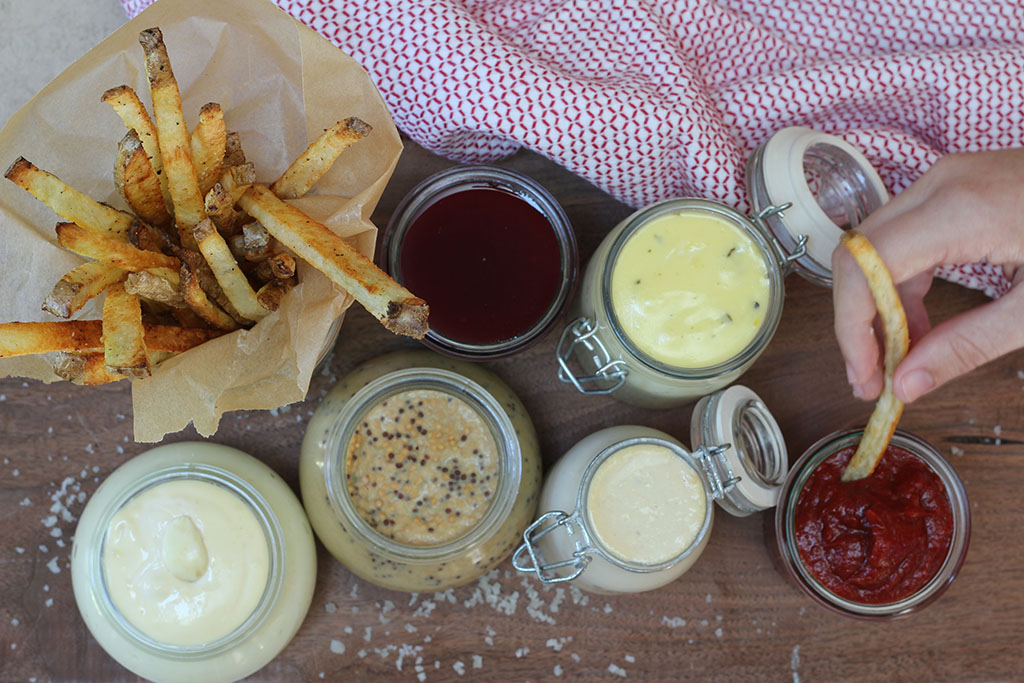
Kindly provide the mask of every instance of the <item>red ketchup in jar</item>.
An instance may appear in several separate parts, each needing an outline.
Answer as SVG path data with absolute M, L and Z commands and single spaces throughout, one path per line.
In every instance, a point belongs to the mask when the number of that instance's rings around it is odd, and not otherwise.
M 901 447 L 890 445 L 871 476 L 851 482 L 841 482 L 841 474 L 855 451 L 853 446 L 838 451 L 819 464 L 800 491 L 793 520 L 796 546 L 804 566 L 817 581 L 834 594 L 851 601 L 867 604 L 889 604 L 905 599 L 925 586 L 941 568 L 948 554 L 955 527 L 950 501 L 942 481 L 920 458 Z

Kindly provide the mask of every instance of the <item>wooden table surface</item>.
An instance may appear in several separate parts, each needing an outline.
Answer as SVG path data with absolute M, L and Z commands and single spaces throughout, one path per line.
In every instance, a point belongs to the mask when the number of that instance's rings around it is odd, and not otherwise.
M 281 681 L 350 680 L 496 680 L 615 679 L 759 681 L 911 680 L 990 681 L 1024 677 L 1024 496 L 1018 495 L 1024 480 L 1024 356 L 1018 354 L 996 361 L 907 408 L 901 425 L 930 441 L 948 456 L 967 486 L 973 518 L 972 545 L 959 577 L 939 601 L 911 619 L 878 624 L 837 617 L 814 605 L 774 568 L 762 534 L 766 514 L 736 519 L 718 510 L 710 544 L 696 565 L 678 581 L 654 592 L 614 597 L 551 589 L 515 573 L 509 560 L 480 582 L 441 594 L 410 595 L 381 589 L 354 577 L 319 546 L 318 580 L 309 615 L 292 643 L 252 680 Z M 55 680 L 106 681 L 135 679 L 96 644 L 76 611 L 68 562 L 75 521 L 99 483 L 122 463 L 152 446 L 133 442 L 130 391 L 127 382 L 93 388 L 0 379 L 0 520 L 0 681 Z M 823 434 L 865 422 L 871 406 L 852 399 L 832 333 L 830 293 L 791 275 L 782 322 L 766 353 L 741 380 L 760 394 L 780 422 L 792 461 Z M 636 409 L 607 398 L 582 396 L 556 380 L 554 357 L 557 331 L 522 355 L 487 364 L 519 393 L 534 418 L 548 467 L 578 439 L 608 424 L 641 424 L 659 428 L 687 442 L 691 407 L 661 411 Z M 228 413 L 212 441 L 240 448 L 268 463 L 297 491 L 298 454 L 306 423 L 325 392 L 352 367 L 383 352 L 417 345 L 387 333 L 357 305 L 349 313 L 329 365 L 314 378 L 306 401 L 271 412 Z M 576 229 L 584 264 L 604 234 L 631 210 L 540 156 L 523 152 L 501 163 L 538 179 L 562 202 Z M 383 227 L 397 202 L 420 179 L 451 164 L 410 143 L 373 219 Z M 982 295 L 938 282 L 928 300 L 935 321 L 984 301 Z M 46 521 L 56 501 L 72 514 L 49 527 Z M 168 436 L 165 442 L 197 439 L 192 429 Z

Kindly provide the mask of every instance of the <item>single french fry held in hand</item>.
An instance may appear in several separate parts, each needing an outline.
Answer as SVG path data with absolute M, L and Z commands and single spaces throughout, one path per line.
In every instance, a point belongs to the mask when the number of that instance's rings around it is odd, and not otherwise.
M 329 229 L 274 195 L 266 186 L 252 185 L 241 198 L 240 204 L 245 211 L 263 225 L 271 235 L 349 293 L 388 329 L 395 333 L 420 339 L 427 333 L 428 304 L 390 278 L 369 259 L 357 251 Z
M 256 295 L 238 264 L 232 255 L 230 249 L 224 239 L 216 230 L 211 220 L 207 219 L 196 226 L 193 230 L 199 248 L 214 274 L 221 288 L 239 314 L 250 320 L 257 321 L 266 316 L 267 310 L 258 303 Z
M 179 265 L 178 258 L 158 252 L 139 249 L 128 243 L 109 238 L 71 223 L 57 223 L 58 243 L 63 247 L 80 255 L 106 263 L 131 272 L 155 268 L 164 268 L 177 269 Z
M 95 232 L 108 235 L 117 239 L 126 240 L 132 219 L 131 215 L 100 203 L 69 186 L 54 175 L 40 169 L 21 156 L 6 170 L 5 177 L 24 189 L 48 206 L 63 219 Z
M 145 336 L 142 320 L 140 301 L 137 295 L 127 293 L 122 283 L 116 283 L 108 288 L 103 308 L 102 331 L 105 365 L 108 372 L 142 379 L 151 375 L 151 363 L 144 340 Z
M 273 193 L 283 199 L 292 199 L 304 196 L 329 169 L 340 154 L 354 143 L 370 134 L 372 126 L 355 117 L 351 117 L 330 127 L 313 142 L 269 188 Z
M 131 130 L 120 140 L 114 168 L 114 184 L 119 193 L 129 207 L 141 218 L 148 223 L 162 227 L 170 226 L 172 219 L 166 208 L 161 190 L 159 177 L 153 169 L 152 164 L 135 131 Z
M 884 386 L 869 420 L 857 449 L 842 475 L 842 481 L 850 481 L 869 476 L 882 458 L 901 416 L 904 405 L 895 395 L 893 389 L 893 380 L 896 368 L 906 355 L 909 347 L 909 334 L 905 312 L 891 276 L 882 259 L 868 240 L 861 233 L 851 230 L 843 234 L 843 243 L 856 261 L 866 278 L 880 317 L 884 340 Z
M 220 174 L 226 145 L 226 132 L 223 111 L 218 103 L 208 103 L 201 108 L 198 122 L 192 134 L 190 143 L 193 162 L 199 185 L 200 193 L 205 195 L 217 181 Z
M 185 121 L 178 87 L 160 30 L 152 27 L 140 33 L 139 40 L 145 54 L 146 71 L 150 84 L 153 103 L 153 116 L 169 190 L 173 202 L 174 218 L 179 231 L 182 246 L 194 249 L 195 243 L 192 233 L 192 228 L 206 218 L 203 200 L 192 158 L 191 141 Z
M 49 295 L 43 300 L 42 309 L 58 317 L 67 318 L 79 310 L 90 300 L 101 293 L 111 284 L 124 280 L 127 274 L 124 270 L 105 263 L 92 261 L 82 264 L 66 274 L 58 281 Z
M 130 86 L 122 85 L 105 91 L 101 99 L 112 107 L 127 128 L 136 133 L 149 158 L 160 185 L 166 211 L 173 211 L 173 206 L 163 168 L 163 164 L 156 129 L 148 112 L 135 91 Z

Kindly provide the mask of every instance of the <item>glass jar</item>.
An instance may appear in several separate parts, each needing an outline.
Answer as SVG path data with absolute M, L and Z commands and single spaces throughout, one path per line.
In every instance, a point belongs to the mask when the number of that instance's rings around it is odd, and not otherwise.
M 969 502 L 961 481 L 946 459 L 931 444 L 912 434 L 898 429 L 893 435 L 891 445 L 904 449 L 924 463 L 942 484 L 949 502 L 952 518 L 952 533 L 948 550 L 937 572 L 918 590 L 907 597 L 883 604 L 868 604 L 840 597 L 817 580 L 804 564 L 797 547 L 795 520 L 797 505 L 804 487 L 813 473 L 826 459 L 844 449 L 857 446 L 864 430 L 848 430 L 828 435 L 810 447 L 793 466 L 781 492 L 774 519 L 774 544 L 785 571 L 799 587 L 817 603 L 843 616 L 866 619 L 885 620 L 909 616 L 936 600 L 948 587 L 956 576 L 965 558 L 969 544 L 971 523 Z
M 506 385 L 484 368 L 424 351 L 388 354 L 358 367 L 329 392 L 310 421 L 302 446 L 300 481 L 304 504 L 314 530 L 329 552 L 351 571 L 378 586 L 412 592 L 442 590 L 470 582 L 501 562 L 514 548 L 537 508 L 541 466 L 536 434 L 523 405 Z M 385 416 L 384 405 L 396 418 L 413 399 L 435 406 L 439 400 L 459 411 L 474 428 L 463 431 L 463 438 L 454 432 L 457 418 L 445 411 L 423 417 L 421 408 L 409 407 L 408 420 L 417 409 L 424 435 L 442 433 L 444 444 L 415 451 L 430 458 L 401 457 L 421 444 L 412 425 L 404 435 L 390 417 L 380 424 L 396 425 L 393 431 L 379 434 L 390 445 L 380 453 L 381 468 L 368 472 L 357 465 L 362 444 L 375 444 L 370 423 Z M 495 459 L 485 466 L 479 466 L 483 453 L 493 446 Z M 379 485 L 381 505 L 368 504 L 371 486 L 376 496 Z M 482 494 L 490 503 L 479 506 Z M 488 446 L 474 446 L 482 438 Z
M 122 465 L 104 481 L 90 500 L 78 521 L 72 553 L 72 580 L 76 602 L 88 629 L 107 653 L 135 674 L 156 681 L 234 681 L 254 673 L 278 655 L 298 630 L 308 610 L 315 585 L 316 559 L 312 533 L 299 501 L 282 479 L 264 464 L 239 450 L 215 444 L 182 442 L 154 448 Z M 119 534 L 118 525 L 130 509 L 153 513 L 156 508 L 140 502 L 157 495 L 169 511 L 184 505 L 193 515 L 178 514 L 168 523 L 157 516 L 133 518 L 144 529 L 156 528 L 151 549 L 146 545 L 148 533 Z M 162 605 L 144 603 L 150 591 L 164 603 L 178 596 L 178 588 L 196 586 L 195 611 L 177 612 Z M 216 523 L 244 524 L 254 535 L 241 545 L 225 544 Z M 196 545 L 177 532 L 185 521 L 209 565 L 191 563 L 196 574 L 179 580 L 179 562 L 195 560 Z M 247 578 L 255 590 L 254 608 L 233 601 L 238 587 L 233 579 L 224 581 L 229 576 Z M 145 562 L 130 588 L 121 579 L 132 557 Z M 161 623 L 144 615 L 162 611 L 183 621 Z M 215 601 L 224 606 L 222 611 L 212 611 Z M 197 634 L 198 630 L 212 634 L 209 640 Z M 252 549 L 243 556 L 239 548 Z M 216 508 L 206 507 L 213 500 Z
M 738 379 L 757 359 L 772 339 L 782 314 L 785 277 L 792 268 L 816 284 L 831 284 L 830 259 L 844 229 L 853 227 L 888 198 L 883 184 L 865 158 L 843 140 L 802 128 L 786 128 L 759 147 L 748 165 L 747 182 L 754 214 L 750 217 L 717 202 L 692 198 L 670 199 L 641 209 L 617 225 L 600 244 L 584 272 L 578 297 L 574 301 L 557 350 L 558 377 L 584 394 L 610 394 L 626 403 L 653 408 L 671 407 L 711 393 Z M 655 222 L 670 219 L 718 224 L 723 232 L 737 232 L 757 255 L 767 277 L 767 301 L 762 302 L 749 281 L 736 285 L 733 272 L 716 282 L 703 273 L 697 283 L 676 283 L 644 302 L 644 313 L 627 325 L 615 302 L 627 285 L 614 277 L 619 268 L 626 269 L 622 256 Z M 704 298 L 713 286 L 737 297 L 753 297 L 759 318 L 756 327 L 745 326 L 739 340 L 748 342 L 723 359 L 709 352 L 707 362 L 661 359 L 635 337 L 665 305 L 690 298 L 702 302 L 700 326 L 722 317 L 721 331 L 738 329 L 729 311 L 709 305 Z M 659 335 L 678 346 L 700 339 L 693 331 L 680 333 L 677 321 Z M 686 273 L 687 252 L 698 245 L 689 243 L 671 254 L 676 273 Z M 721 338 L 693 342 L 710 351 L 720 349 Z M 732 249 L 714 258 L 732 256 Z
M 700 437 L 692 452 L 666 433 L 643 426 L 616 426 L 593 433 L 574 445 L 556 464 L 546 479 L 540 498 L 541 515 L 525 532 L 524 541 L 513 557 L 517 570 L 534 573 L 545 583 L 572 582 L 580 588 L 597 593 L 633 593 L 659 588 L 681 576 L 696 562 L 706 546 L 713 526 L 714 500 L 730 514 L 742 515 L 773 506 L 786 469 L 786 450 L 776 423 L 755 393 L 743 386 L 734 386 L 709 398 L 695 410 L 692 431 Z
M 578 273 L 577 241 L 564 210 L 547 190 L 525 175 L 498 166 L 451 167 L 424 180 L 409 193 L 394 212 L 382 239 L 380 254 L 383 269 L 430 304 L 430 329 L 422 343 L 445 355 L 470 360 L 487 360 L 515 354 L 537 342 L 549 331 L 574 292 Z

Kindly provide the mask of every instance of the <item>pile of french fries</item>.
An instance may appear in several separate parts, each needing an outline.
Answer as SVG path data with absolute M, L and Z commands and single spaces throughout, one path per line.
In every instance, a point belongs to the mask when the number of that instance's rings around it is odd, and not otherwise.
M 252 326 L 279 307 L 282 297 L 296 285 L 296 256 L 304 259 L 349 293 L 392 332 L 419 338 L 427 332 L 427 304 L 406 290 L 329 229 L 282 200 L 305 196 L 346 148 L 370 134 L 371 126 L 353 116 L 330 127 L 269 186 L 256 184 L 256 169 L 246 159 L 237 133 L 227 131 L 223 109 L 215 102 L 203 106 L 191 135 L 186 125 L 178 87 L 159 28 L 148 29 L 139 34 L 154 108 L 152 118 L 134 90 L 122 85 L 102 95 L 129 130 L 119 143 L 114 166 L 114 185 L 131 213 L 95 201 L 25 159 L 17 158 L 4 175 L 50 207 L 62 220 L 56 225 L 57 244 L 90 260 L 64 275 L 43 302 L 42 309 L 64 320 L 52 322 L 16 322 L 0 324 L 0 358 L 26 354 L 50 354 L 56 374 L 79 384 L 100 384 L 125 378 L 147 378 L 157 363 L 224 333 Z M 103 293 L 102 320 L 70 320 L 87 302 Z

